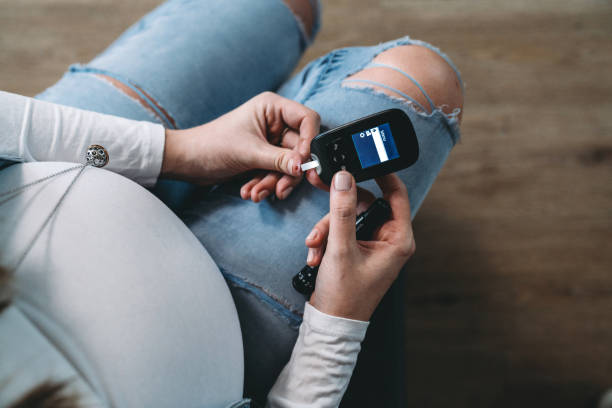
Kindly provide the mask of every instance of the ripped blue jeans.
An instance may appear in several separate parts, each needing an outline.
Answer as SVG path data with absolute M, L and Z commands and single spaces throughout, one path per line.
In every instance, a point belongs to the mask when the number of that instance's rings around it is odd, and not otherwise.
M 362 80 L 356 85 L 344 79 L 369 66 L 376 55 L 395 46 L 415 44 L 430 48 L 440 55 L 458 72 L 447 57 L 429 44 L 406 37 L 373 46 L 342 48 L 331 52 L 313 61 L 297 74 L 288 78 L 310 40 L 291 10 L 280 0 L 213 0 L 205 2 L 170 0 L 143 17 L 90 63 L 73 65 L 60 81 L 39 95 L 40 99 L 108 114 L 160 123 L 167 127 L 186 128 L 207 122 L 234 108 L 262 91 L 271 90 L 306 105 L 319 113 L 324 130 L 385 109 L 400 108 L 408 114 L 415 128 L 421 155 L 415 165 L 398 173 L 408 188 L 414 216 L 459 136 L 457 113 L 447 115 L 422 91 L 431 105 L 425 108 L 396 89 L 398 99 L 374 90 L 367 85 L 387 86 Z M 302 182 L 287 200 L 256 203 L 242 200 L 238 193 L 242 180 L 203 190 L 184 183 L 161 181 L 155 191 L 159 197 L 173 207 L 206 248 L 224 275 L 231 289 L 240 318 L 245 350 L 245 395 L 261 402 L 290 355 L 301 319 L 305 298 L 291 287 L 291 277 L 304 266 L 307 253 L 303 240 L 312 227 L 329 209 L 329 194 Z M 402 391 L 402 315 L 401 293 L 394 287 L 394 298 L 374 316 L 358 365 L 345 399 L 364 402 L 365 392 L 377 395 L 379 406 L 400 406 Z M 150 104 L 148 109 L 98 74 L 118 80 Z M 371 378 L 380 374 L 385 369 L 388 376 L 379 389 L 373 389 Z M 378 188 L 372 180 L 360 185 L 378 194 Z

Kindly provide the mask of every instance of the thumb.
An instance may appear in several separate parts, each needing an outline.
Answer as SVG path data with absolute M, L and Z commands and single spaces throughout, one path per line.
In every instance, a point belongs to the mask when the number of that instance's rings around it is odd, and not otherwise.
M 298 152 L 293 150 L 276 146 L 266 143 L 259 149 L 259 153 L 256 157 L 256 162 L 252 164 L 254 168 L 277 171 L 288 175 L 297 176 L 301 174 L 301 158 Z
M 357 191 L 353 176 L 348 171 L 339 171 L 334 176 L 332 182 L 332 188 L 330 191 L 330 228 L 328 242 L 328 246 L 333 250 L 350 247 L 356 243 L 356 232 L 355 225 L 356 219 Z

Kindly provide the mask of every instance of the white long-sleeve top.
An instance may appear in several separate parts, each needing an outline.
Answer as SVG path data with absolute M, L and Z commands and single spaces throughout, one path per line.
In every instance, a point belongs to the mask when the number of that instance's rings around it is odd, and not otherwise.
M 105 168 L 146 186 L 154 185 L 159 177 L 164 148 L 164 128 L 160 125 L 115 117 L 44 102 L 0 91 L 0 158 L 22 162 L 40 161 L 44 162 L 59 161 L 83 163 L 88 146 L 95 144 L 104 146 L 109 155 L 109 163 Z M 268 407 L 338 407 L 350 379 L 368 323 L 327 315 L 306 303 L 303 322 L 291 358 L 274 385 L 268 397 Z M 83 378 L 96 390 L 95 384 L 105 384 L 107 388 L 105 394 L 112 393 L 113 378 L 103 378 L 112 372 L 112 361 L 109 369 L 95 373 L 95 367 L 108 367 L 108 361 L 95 361 L 99 359 L 108 360 L 108 355 L 96 355 L 96 350 L 104 349 L 104 345 L 88 348 L 81 343 L 98 338 L 58 341 L 53 345 L 64 344 L 64 348 L 70 348 L 71 341 L 92 352 L 85 358 L 80 350 L 75 360 L 92 360 L 82 364 L 90 368 L 77 367 L 78 374 L 87 377 L 89 372 L 93 378 Z M 0 381 L 4 378 L 27 375 L 25 371 L 14 372 L 9 368 L 20 364 L 6 364 L 3 359 L 0 363 Z M 24 312 L 40 331 L 56 325 L 36 322 L 38 314 L 30 309 Z M 60 326 L 71 326 L 71 321 L 63 321 L 64 316 L 45 310 L 49 315 L 46 320 L 62 320 Z M 128 406 L 132 400 L 110 401 L 107 395 L 101 395 L 99 401 Z M 8 344 L 0 343 L 0 350 L 22 344 L 18 338 L 13 344 L 8 336 Z M 3 250 L 12 249 L 11 242 L 0 241 Z M 43 332 L 44 338 L 53 338 L 57 331 Z M 0 315 L 0 330 L 10 330 L 2 324 L 2 319 L 9 319 Z M 157 318 L 174 318 L 171 311 Z M 134 273 L 140 271 L 126 271 L 119 279 Z M 176 316 L 188 313 L 183 309 L 176 310 Z M 185 291 L 189 293 L 189 279 L 185 279 Z M 164 298 L 164 293 L 155 292 L 155 298 Z M 104 285 L 108 279 L 106 275 L 97 285 Z M 194 402 L 201 404 L 206 402 L 194 396 Z M 182 338 L 181 333 L 172 333 L 172 338 Z M 27 309 L 27 303 L 15 302 Z M 79 333 L 80 328 L 76 327 L 71 333 Z M 6 190 L 0 182 L 0 193 Z M 171 308 L 173 303 L 169 301 L 165 308 Z M 58 350 L 65 355 L 71 353 L 65 350 Z M 0 405 L 9 401 L 0 398 Z M 17 359 L 20 354 L 16 352 L 12 355 Z M 176 297 L 176 291 L 167 295 Z M 12 394 L 4 392 L 6 399 Z M 163 328 L 163 322 L 155 322 Z M 140 383 L 139 388 L 148 388 Z M 147 375 L 139 381 L 146 381 Z M 168 222 L 181 222 L 177 219 Z M 95 306 L 91 312 L 96 313 Z
M 131 179 L 144 186 L 155 185 L 161 170 L 165 139 L 164 128 L 160 125 L 143 121 L 136 121 L 59 105 L 0 91 L 0 158 L 22 162 L 41 161 L 58 161 L 78 163 L 84 163 L 87 149 L 90 145 L 96 144 L 105 147 L 109 154 L 110 159 L 105 169 L 115 172 Z
M 299 330 L 299 335 L 289 362 L 284 368 L 268 396 L 268 407 L 302 408 L 311 407 L 334 407 L 338 406 L 347 386 L 355 365 L 359 351 L 367 329 L 368 322 L 341 318 L 322 313 L 306 302 L 304 313 L 304 318 Z

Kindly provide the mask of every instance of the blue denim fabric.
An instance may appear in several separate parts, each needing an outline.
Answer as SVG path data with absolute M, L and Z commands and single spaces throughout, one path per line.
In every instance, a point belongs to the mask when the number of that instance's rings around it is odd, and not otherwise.
M 86 65 L 73 65 L 62 80 L 37 97 L 45 100 L 122 116 L 124 111 L 135 119 L 150 120 L 170 126 L 167 120 L 161 121 L 144 109 L 138 114 L 133 114 L 132 105 L 138 103 L 125 96 L 111 96 L 118 91 L 107 82 L 108 91 L 90 96 L 74 82 L 80 77 L 86 77 L 93 83 L 94 73 L 104 73 L 136 89 L 142 89 L 165 110 L 179 128 L 191 127 L 210 121 L 261 92 L 278 88 L 295 66 L 305 46 L 305 38 L 291 10 L 280 0 L 220 0 L 208 1 L 170 0 L 156 8 L 127 30 L 103 52 Z
M 413 122 L 419 142 L 420 156 L 417 164 L 398 173 L 408 188 L 414 217 L 459 135 L 456 114 L 446 115 L 439 108 L 427 113 L 408 98 L 397 98 L 343 81 L 348 76 L 368 66 L 378 53 L 398 45 L 417 44 L 431 48 L 450 62 L 446 56 L 430 45 L 407 37 L 374 46 L 342 48 L 316 59 L 291 79 L 287 79 L 310 40 L 287 6 L 280 0 L 212 0 L 207 2 L 170 0 L 154 10 L 129 29 L 105 51 L 88 64 L 72 66 L 59 82 L 39 95 L 39 99 L 134 119 L 151 121 L 181 128 L 194 126 L 212 120 L 264 90 L 274 90 L 315 110 L 321 115 L 322 128 L 327 129 L 384 109 L 399 108 L 405 111 Z M 241 200 L 238 193 L 241 180 L 212 189 L 196 189 L 184 183 L 163 182 L 156 191 L 160 197 L 176 209 L 216 262 L 230 286 L 239 314 L 245 347 L 245 394 L 258 402 L 262 401 L 290 355 L 301 319 L 305 298 L 291 288 L 291 277 L 304 265 L 307 253 L 304 238 L 313 226 L 329 209 L 329 194 L 302 182 L 287 200 L 256 203 Z M 124 83 L 146 99 L 152 98 L 164 111 L 150 112 L 97 74 L 103 73 Z M 377 194 L 378 188 L 372 180 L 361 184 Z
M 103 52 L 86 65 L 74 64 L 60 81 L 37 96 L 39 99 L 98 112 L 159 123 L 167 127 L 188 128 L 207 122 L 234 108 L 260 92 L 276 89 L 292 71 L 310 39 L 306 37 L 300 23 L 282 0 L 216 0 L 204 2 L 189 0 L 169 0 L 153 10 L 128 29 Z M 193 191 L 192 186 L 185 182 L 161 180 L 153 191 L 174 210 L 180 208 Z M 105 74 L 124 83 L 147 101 L 154 100 L 167 114 L 152 113 L 96 74 Z M 317 15 L 313 35 L 318 31 L 319 20 Z

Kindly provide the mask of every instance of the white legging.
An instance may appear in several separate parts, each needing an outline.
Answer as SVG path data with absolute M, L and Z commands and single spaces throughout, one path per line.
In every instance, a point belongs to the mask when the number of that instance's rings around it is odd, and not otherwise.
M 106 403 L 123 406 L 195 406 L 199 405 L 222 406 L 242 397 L 243 375 L 243 349 L 237 313 L 227 286 L 214 262 L 199 242 L 180 220 L 150 192 L 131 181 L 111 172 L 93 168 L 86 168 L 15 274 L 13 303 Z M 0 206 L 0 258 L 3 265 L 10 267 L 22 253 L 76 174 L 75 170 L 28 188 L 16 197 Z M 0 171 L 0 193 L 36 180 L 75 164 L 37 162 L 15 165 Z M 20 350 L 2 350 L 3 365 L 10 359 L 23 357 Z M 27 376 L 28 369 L 10 375 Z

